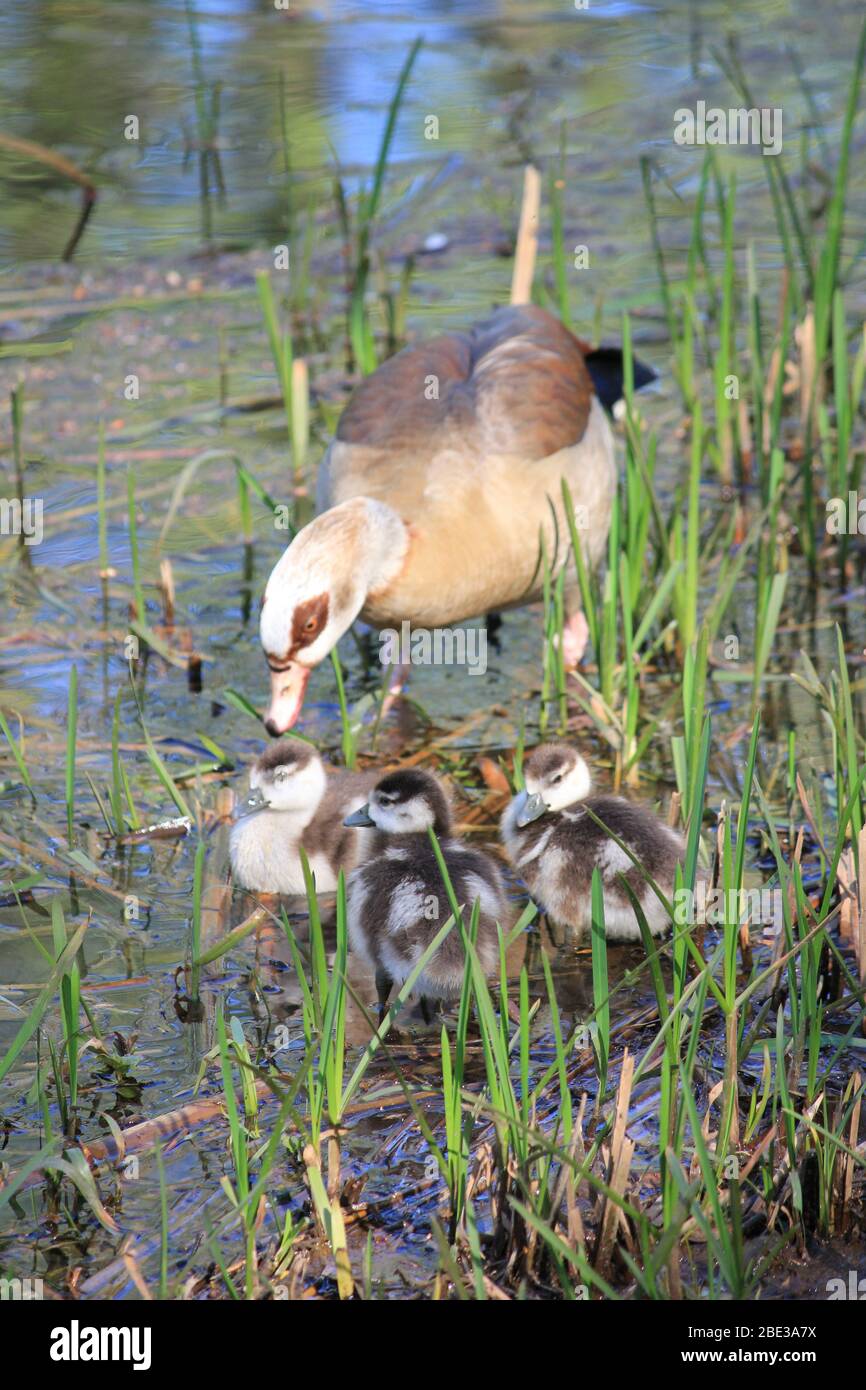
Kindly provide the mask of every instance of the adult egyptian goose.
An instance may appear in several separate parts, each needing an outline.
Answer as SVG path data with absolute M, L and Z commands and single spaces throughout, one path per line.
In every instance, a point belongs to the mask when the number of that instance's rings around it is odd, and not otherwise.
M 367 805 L 346 818 L 346 826 L 376 828 L 368 859 L 348 877 L 347 894 L 347 924 L 351 948 L 374 969 L 381 1023 L 394 982 L 401 986 L 450 914 L 445 886 L 427 831 L 432 828 L 437 837 L 454 891 L 468 926 L 476 900 L 479 906 L 476 948 L 484 973 L 490 974 L 499 966 L 499 925 L 507 926 L 509 910 L 499 867 L 487 854 L 465 846 L 453 836 L 451 809 L 441 785 L 433 775 L 417 768 L 393 771 L 377 783 Z M 464 979 L 465 955 L 458 925 L 454 925 L 419 976 L 415 986 L 425 1020 L 431 1021 L 430 1002 L 459 997 Z
M 306 891 L 299 849 L 305 850 L 318 892 L 334 891 L 340 869 L 347 872 L 358 864 L 371 837 L 363 832 L 344 829 L 344 817 L 365 803 L 377 776 L 326 768 L 316 749 L 294 736 L 270 745 L 250 768 L 249 782 L 251 794 L 230 832 L 230 859 L 234 883 L 257 893 L 300 894 Z
M 271 672 L 271 702 L 264 722 L 272 736 L 286 731 L 298 718 L 309 676 L 357 617 L 376 627 L 400 628 L 401 622 L 432 629 L 539 599 L 543 583 L 542 541 L 554 574 L 566 563 L 570 546 L 560 483 L 568 481 L 588 562 L 594 566 L 604 551 L 616 481 L 613 438 L 603 406 L 620 395 L 622 364 L 615 349 L 592 351 L 545 310 L 527 305 L 501 308 L 475 327 L 403 349 L 357 387 L 318 472 L 317 499 L 320 514 L 294 538 L 268 579 L 261 615 L 261 640 Z M 587 633 L 573 560 L 565 584 L 565 659 L 571 667 L 580 659 Z M 636 364 L 636 385 L 654 375 Z
M 634 891 L 653 936 L 663 934 L 671 924 L 669 913 L 640 870 L 653 879 L 669 902 L 673 896 L 676 867 L 686 854 L 684 838 L 645 807 L 616 796 L 590 795 L 593 783 L 586 763 L 574 748 L 563 744 L 547 744 L 536 748 L 524 764 L 524 789 L 510 802 L 501 819 L 500 834 L 510 861 L 534 897 L 557 924 L 568 928 L 577 941 L 591 926 L 591 889 L 593 870 L 598 868 L 603 888 L 605 933 L 608 940 L 640 942 L 640 930 L 632 902 L 621 883 L 620 873 Z M 612 832 L 632 854 L 628 854 L 606 831 Z M 586 811 L 590 810 L 607 829 L 602 829 Z

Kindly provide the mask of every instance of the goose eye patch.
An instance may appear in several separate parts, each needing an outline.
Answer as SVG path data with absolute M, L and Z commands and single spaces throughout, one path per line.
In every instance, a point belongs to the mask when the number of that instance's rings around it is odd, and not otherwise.
M 291 646 L 292 653 L 309 644 L 323 629 L 327 623 L 329 608 L 329 595 L 324 593 L 299 603 L 295 608 L 292 621 Z

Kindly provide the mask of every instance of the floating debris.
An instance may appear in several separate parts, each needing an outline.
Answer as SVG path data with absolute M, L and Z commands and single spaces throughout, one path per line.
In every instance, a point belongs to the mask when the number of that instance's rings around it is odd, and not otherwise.
M 192 827 L 191 818 L 184 816 L 180 816 L 144 827 L 119 836 L 105 838 L 115 838 L 118 843 L 129 844 L 143 842 L 149 840 L 161 840 L 182 839 L 190 833 Z

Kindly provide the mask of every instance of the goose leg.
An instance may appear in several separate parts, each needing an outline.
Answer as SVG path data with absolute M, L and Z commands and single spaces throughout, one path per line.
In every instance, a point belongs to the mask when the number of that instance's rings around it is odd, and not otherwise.
M 408 663 L 394 667 L 391 673 L 388 690 L 381 708 L 381 716 L 383 720 L 403 694 L 408 678 L 410 668 Z
M 511 1021 L 519 1027 L 521 1023 L 521 1013 L 519 1004 L 513 999 L 509 999 L 507 1005 L 507 1014 Z
M 381 1025 L 387 1012 L 388 1000 L 393 986 L 393 982 L 389 974 L 383 968 L 377 967 L 375 974 L 375 981 L 379 1010 L 379 1024 Z
M 501 644 L 499 632 L 503 625 L 503 620 L 501 616 L 498 612 L 491 612 L 486 615 L 485 621 L 485 625 L 487 633 L 487 638 L 492 648 L 496 651 L 501 650 Z
M 563 627 L 563 633 L 562 637 L 564 661 L 567 670 L 576 670 L 584 654 L 589 636 L 589 630 L 586 618 L 581 609 L 567 617 Z
M 564 948 L 568 940 L 568 931 L 557 922 L 547 913 L 544 914 L 544 920 L 549 937 L 555 948 L 560 951 Z

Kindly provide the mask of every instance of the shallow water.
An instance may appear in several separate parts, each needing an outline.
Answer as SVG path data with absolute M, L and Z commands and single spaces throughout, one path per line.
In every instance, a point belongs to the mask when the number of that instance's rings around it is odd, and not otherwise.
M 134 474 L 141 559 L 151 622 L 159 622 L 159 558 L 172 559 L 179 624 L 203 659 L 201 691 L 155 655 L 136 673 L 148 731 L 175 777 L 212 757 L 200 736 L 216 741 L 236 771 L 184 787 L 206 813 L 208 891 L 216 893 L 224 874 L 225 824 L 216 817 L 219 785 L 242 791 L 244 767 L 261 747 L 262 727 L 229 702 L 228 690 L 261 705 L 267 683 L 256 634 L 258 594 L 286 539 L 255 499 L 253 544 L 243 545 L 230 452 L 238 455 L 275 499 L 289 498 L 286 433 L 281 411 L 232 408 L 275 395 L 275 381 L 254 289 L 253 270 L 273 265 L 269 248 L 312 224 L 312 267 L 296 343 L 308 358 L 315 399 L 312 463 L 348 391 L 343 354 L 341 253 L 333 213 L 331 145 L 352 191 L 370 170 L 397 74 L 416 33 L 426 38 L 398 125 L 386 191 L 380 244 L 393 277 L 409 253 L 417 255 L 406 317 L 410 333 L 463 322 L 507 297 L 522 164 L 529 155 L 552 165 L 565 121 L 568 236 L 591 247 L 585 292 L 571 300 L 587 337 L 616 338 L 623 308 L 632 312 L 639 351 L 663 373 L 641 408 L 660 435 L 661 495 L 669 498 L 685 463 L 638 166 L 642 153 L 660 160 L 672 186 L 660 199 L 668 247 L 685 246 L 700 153 L 671 145 L 672 111 L 699 95 L 728 106 L 730 93 L 711 56 L 733 18 L 727 4 L 591 5 L 586 12 L 541 3 L 428 6 L 408 17 L 398 4 L 294 5 L 288 15 L 236 0 L 199 6 L 198 34 L 203 82 L 222 84 L 218 144 L 226 194 L 201 200 L 194 140 L 193 59 L 183 5 L 50 1 L 0 14 L 0 130 L 57 147 L 97 177 L 101 197 L 72 266 L 55 264 L 78 207 L 65 181 L 0 153 L 0 397 L 24 381 L 26 487 L 44 502 L 45 540 L 15 565 L 15 540 L 1 537 L 0 701 L 16 732 L 20 715 L 38 798 L 34 806 L 5 754 L 0 770 L 3 879 L 38 873 L 24 922 L 7 894 L 0 909 L 0 1043 L 11 1041 L 45 974 L 35 938 L 50 946 L 49 894 L 62 889 L 68 923 L 94 912 L 80 960 L 86 996 L 101 1030 L 131 1044 L 131 1074 L 123 1086 L 86 1070 L 81 1131 L 101 1134 L 103 1110 L 124 1126 L 189 1100 L 211 1036 L 216 996 L 260 1039 L 285 1023 L 289 1058 L 301 1045 L 297 989 L 283 943 L 250 941 L 208 971 L 203 1021 L 185 1021 L 180 968 L 189 954 L 194 839 L 118 847 L 104 838 L 95 789 L 107 795 L 114 696 L 120 690 L 120 749 L 144 823 L 175 814 L 147 759 L 125 657 L 131 572 L 125 473 Z M 457 733 L 447 751 L 480 799 L 475 754 L 510 749 L 525 715 L 529 743 L 536 735 L 542 620 L 537 608 L 508 614 L 483 683 L 443 668 L 415 674 L 411 691 L 441 734 Z M 866 642 L 865 592 L 812 594 L 796 567 L 765 693 L 763 769 L 769 778 L 789 726 L 797 728 L 799 764 L 822 779 L 831 745 L 807 695 L 787 678 L 803 645 L 825 677 L 835 663 L 834 621 L 860 650 Z M 437 1196 L 415 1184 L 426 1170 L 424 1143 L 402 1114 L 364 1116 L 353 1123 L 346 1161 L 374 1201 L 399 1191 L 401 1207 L 383 1210 L 376 1237 L 386 1291 L 423 1283 L 436 1266 L 428 1231 Z M 784 46 L 802 51 L 818 108 L 837 111 L 861 7 L 838 4 L 832 26 L 806 2 L 738 4 L 734 22 L 745 61 L 796 131 L 805 103 Z M 189 1215 L 172 1240 L 173 1272 L 198 1259 L 203 1203 L 225 1210 L 217 1180 L 225 1165 L 224 1133 L 213 1125 L 187 1136 L 167 1158 L 173 1221 Z M 111 1268 L 117 1242 L 96 1226 L 73 1252 L 35 1209 L 0 1235 L 3 1263 L 23 1272 L 35 1254 L 59 1279 L 77 1261 L 98 1281 L 88 1291 L 131 1292 L 124 1271 Z M 780 262 L 760 154 L 723 151 L 740 189 L 740 245 L 753 238 L 760 272 L 774 286 Z M 717 740 L 709 805 L 735 793 L 747 742 L 748 688 L 714 681 L 710 694 Z M 14 1170 L 40 1145 L 41 1119 L 27 1094 L 36 1073 L 32 1049 L 0 1090 L 9 1131 L 2 1157 Z M 75 840 L 100 888 L 67 881 L 63 777 L 69 671 L 76 666 L 79 688 Z M 553 957 L 560 1008 L 578 1018 L 592 997 L 590 965 L 533 935 L 532 987 L 544 995 L 538 950 Z M 341 728 L 333 674 L 326 665 L 312 679 L 302 728 L 335 754 Z M 151 1240 L 158 1183 L 151 1160 L 123 1188 L 122 1229 Z M 110 580 L 99 580 L 95 469 L 99 421 L 105 424 Z M 382 730 L 380 757 L 420 746 L 429 735 L 409 714 Z M 644 796 L 666 804 L 672 785 L 665 737 L 648 758 Z M 402 1057 L 410 1075 L 438 1077 L 435 1039 L 419 1039 Z M 160 535 L 183 467 L 205 449 L 224 452 L 200 465 L 166 534 Z M 623 1019 L 651 1002 L 645 972 L 617 996 Z M 346 641 L 350 702 L 376 685 Z M 550 1026 L 543 1006 L 535 1023 L 533 1064 L 549 1062 Z M 286 178 L 279 132 L 282 75 L 292 173 Z M 611 951 L 612 981 L 637 964 L 634 952 Z M 703 500 L 712 519 L 729 505 L 710 479 Z M 852 190 L 855 228 L 866 198 L 861 159 Z M 744 645 L 754 628 L 750 591 L 737 615 Z M 437 232 L 449 238 L 444 252 L 422 255 L 423 239 Z M 67 348 L 38 359 L 13 354 L 37 343 Z M 365 1041 L 363 1016 L 350 1006 L 351 1044 Z M 122 139 L 127 115 L 140 116 L 141 141 Z M 300 1202 L 297 1175 L 287 1170 L 285 1201 Z M 141 399 L 123 398 L 127 374 L 140 377 Z M 853 275 L 852 303 L 864 305 L 862 270 Z M 439 140 L 424 140 L 427 116 L 439 117 Z M 651 1118 L 633 1131 L 653 1151 Z M 595 1086 L 589 1061 L 579 1085 Z

